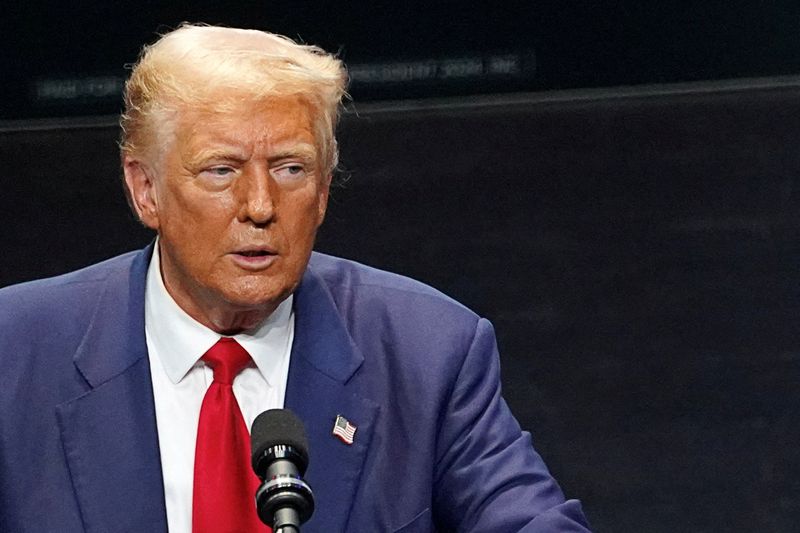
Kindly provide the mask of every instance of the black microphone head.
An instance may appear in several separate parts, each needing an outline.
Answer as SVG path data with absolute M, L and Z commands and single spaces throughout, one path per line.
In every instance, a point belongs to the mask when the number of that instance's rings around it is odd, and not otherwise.
M 278 457 L 285 458 L 295 463 L 301 476 L 303 475 L 308 465 L 308 443 L 303 424 L 295 414 L 285 409 L 272 409 L 259 414 L 254 421 L 251 430 L 252 466 L 258 476 L 263 479 L 268 463 Z

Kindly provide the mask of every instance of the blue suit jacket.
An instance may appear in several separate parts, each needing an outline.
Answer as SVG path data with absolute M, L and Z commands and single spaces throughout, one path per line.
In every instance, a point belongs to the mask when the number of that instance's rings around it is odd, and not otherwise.
M 303 532 L 464 531 L 586 531 L 579 502 L 566 500 L 500 396 L 498 360 L 491 324 L 450 299 L 422 284 L 339 259 L 315 253 L 295 297 L 296 327 L 285 404 L 303 420 L 309 436 L 311 461 L 306 478 L 314 490 L 317 508 Z M 151 247 L 63 276 L 0 289 L 0 532 L 157 532 L 166 530 L 165 505 L 151 382 L 144 330 L 144 283 Z M 347 445 L 330 434 L 337 413 L 358 426 L 353 445 Z

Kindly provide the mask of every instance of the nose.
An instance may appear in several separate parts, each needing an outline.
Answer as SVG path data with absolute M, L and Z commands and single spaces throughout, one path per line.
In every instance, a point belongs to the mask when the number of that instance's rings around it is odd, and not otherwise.
M 277 193 L 268 171 L 263 171 L 259 169 L 254 169 L 245 173 L 240 181 L 242 186 L 240 206 L 237 218 L 240 222 L 251 222 L 256 225 L 264 225 L 269 223 L 275 215 L 274 193 Z

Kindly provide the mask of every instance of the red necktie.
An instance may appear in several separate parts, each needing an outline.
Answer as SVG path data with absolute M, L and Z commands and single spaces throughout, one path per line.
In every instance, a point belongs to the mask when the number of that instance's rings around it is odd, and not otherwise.
M 201 359 L 214 370 L 214 379 L 203 400 L 199 420 L 195 458 L 192 521 L 192 533 L 245 533 L 270 531 L 258 518 L 255 503 L 255 493 L 259 485 L 259 480 L 251 468 L 249 434 L 232 388 L 234 377 L 252 361 L 249 355 L 233 338 L 221 338 Z

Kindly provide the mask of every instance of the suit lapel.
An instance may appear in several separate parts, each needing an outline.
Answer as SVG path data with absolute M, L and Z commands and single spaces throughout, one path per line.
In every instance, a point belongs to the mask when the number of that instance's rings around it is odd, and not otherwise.
M 379 408 L 375 403 L 356 394 L 351 379 L 362 363 L 364 357 L 353 343 L 330 294 L 321 279 L 309 267 L 295 295 L 295 332 L 287 387 L 286 406 L 303 420 L 309 439 L 309 467 L 305 477 L 314 492 L 317 510 L 303 531 L 345 531 L 347 522 L 372 436 Z M 353 445 L 347 445 L 331 434 L 337 414 L 344 416 L 357 427 Z
M 144 330 L 144 287 L 146 270 L 152 250 L 152 245 L 136 257 L 130 270 L 118 271 L 110 276 L 85 336 L 75 355 L 75 365 L 92 389 L 86 394 L 58 406 L 57 413 L 64 451 L 87 532 L 125 531 L 166 531 L 166 517 L 152 389 Z

